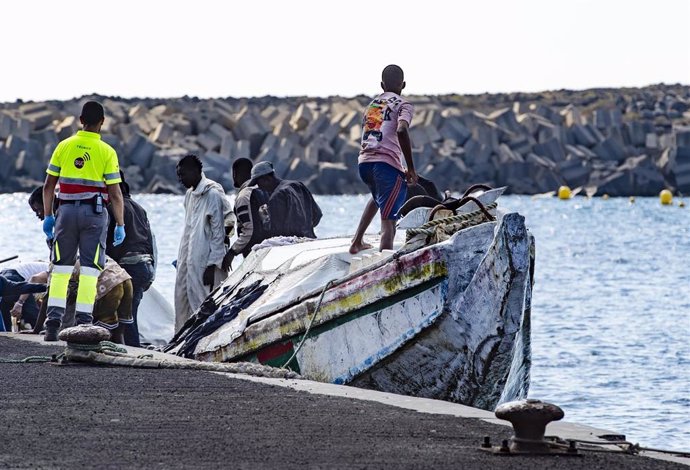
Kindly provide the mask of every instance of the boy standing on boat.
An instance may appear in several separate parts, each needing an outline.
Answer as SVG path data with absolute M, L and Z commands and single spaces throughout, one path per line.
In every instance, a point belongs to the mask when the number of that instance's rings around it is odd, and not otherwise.
M 418 179 L 414 166 L 408 129 L 413 117 L 413 106 L 400 96 L 405 86 L 403 69 L 396 65 L 389 65 L 383 69 L 381 85 L 384 92 L 372 100 L 364 113 L 361 147 L 358 161 L 360 178 L 368 185 L 373 197 L 366 206 L 350 248 L 350 253 L 354 254 L 365 249 L 372 248 L 370 244 L 364 242 L 363 237 L 377 210 L 380 211 L 382 233 L 379 250 L 391 249 L 394 241 L 398 212 L 406 197 L 407 187 L 405 183 L 416 184 Z M 403 157 L 407 168 L 403 166 Z
M 118 158 L 115 150 L 101 139 L 99 134 L 104 121 L 104 110 L 102 105 L 94 101 L 89 101 L 83 106 L 80 118 L 83 129 L 75 135 L 59 143 L 50 160 L 43 190 L 44 214 L 43 229 L 48 239 L 53 239 L 52 260 L 54 267 L 49 291 L 45 341 L 57 341 L 57 334 L 66 306 L 68 284 L 78 253 L 81 260 L 75 317 L 77 324 L 91 324 L 98 276 L 105 264 L 105 248 L 108 223 L 108 214 L 105 208 L 107 197 L 111 199 L 116 225 L 114 231 L 114 245 L 121 244 L 125 237 L 123 210 L 123 198 L 119 187 L 120 179 Z M 60 185 L 58 217 L 53 214 L 53 202 L 58 181 Z

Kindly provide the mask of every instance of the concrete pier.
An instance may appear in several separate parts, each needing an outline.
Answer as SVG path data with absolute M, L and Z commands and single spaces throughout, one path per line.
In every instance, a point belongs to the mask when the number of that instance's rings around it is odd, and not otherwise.
M 583 452 L 582 457 L 504 457 L 491 455 L 478 449 L 485 435 L 497 443 L 510 437 L 513 431 L 493 418 L 493 413 L 444 402 L 407 397 L 299 380 L 267 379 L 190 370 L 157 370 L 76 365 L 0 363 L 0 468 L 239 468 L 448 468 L 665 469 L 686 468 L 690 460 L 677 458 L 675 462 L 622 454 Z M 61 353 L 62 345 L 41 343 L 41 337 L 0 334 L 0 358 L 5 359 Z M 546 434 L 567 437 L 592 438 L 605 431 L 564 423 L 551 423 Z M 149 352 L 129 347 L 131 354 Z

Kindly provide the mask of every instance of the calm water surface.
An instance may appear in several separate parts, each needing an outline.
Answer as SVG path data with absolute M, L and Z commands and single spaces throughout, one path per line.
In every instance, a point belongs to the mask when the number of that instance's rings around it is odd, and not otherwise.
M 609 200 L 576 198 L 570 201 L 509 196 L 501 199 L 502 206 L 522 213 L 537 241 L 537 256 L 533 306 L 533 359 L 531 396 L 556 403 L 565 410 L 567 420 L 625 433 L 629 439 L 650 446 L 679 449 L 690 449 L 690 208 L 660 207 L 656 198 L 638 198 L 635 204 L 615 198 Z M 182 196 L 142 195 L 135 198 L 147 209 L 157 239 L 160 261 L 155 286 L 172 302 L 175 274 L 171 262 L 176 256 L 182 221 Z M 0 258 L 18 254 L 24 261 L 48 256 L 40 225 L 26 204 L 27 194 L 0 195 L 3 218 L 0 228 Z M 353 232 L 366 199 L 362 196 L 317 196 L 325 216 L 317 230 L 317 236 L 334 236 Z

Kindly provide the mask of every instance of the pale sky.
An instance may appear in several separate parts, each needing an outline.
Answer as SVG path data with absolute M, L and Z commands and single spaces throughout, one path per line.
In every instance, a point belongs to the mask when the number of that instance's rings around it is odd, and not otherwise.
M 176 97 L 186 95 L 204 97 L 287 95 L 316 96 L 374 94 L 379 90 L 380 70 L 387 64 L 396 63 L 405 69 L 408 94 L 425 94 L 539 91 L 545 89 L 638 86 L 661 82 L 690 84 L 690 0 L 473 0 L 362 1 L 250 0 L 231 1 L 213 0 L 119 0 L 114 2 L 70 0 L 18 0 L 2 2 L 0 36 L 0 101 L 64 99 L 91 93 L 129 97 Z

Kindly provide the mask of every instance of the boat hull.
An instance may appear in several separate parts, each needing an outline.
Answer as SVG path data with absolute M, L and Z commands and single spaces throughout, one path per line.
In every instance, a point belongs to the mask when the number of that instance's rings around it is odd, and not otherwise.
M 523 216 L 508 214 L 498 222 L 485 223 L 456 233 L 450 240 L 402 256 L 379 267 L 326 290 L 320 300 L 314 296 L 247 327 L 243 334 L 227 345 L 197 354 L 197 359 L 213 361 L 252 361 L 279 367 L 287 366 L 312 380 L 350 385 L 395 393 L 446 400 L 491 410 L 500 402 L 525 397 L 528 389 L 530 358 L 529 323 L 533 240 L 525 228 Z
M 502 224 L 493 243 L 467 286 L 460 280 L 449 283 L 444 312 L 432 327 L 426 329 L 408 344 L 354 379 L 351 384 L 355 386 L 414 396 L 446 400 L 491 410 L 499 403 L 526 397 L 529 386 L 531 355 L 530 350 L 531 256 L 533 240 L 526 231 L 522 220 L 512 218 L 512 213 Z M 453 276 L 454 269 L 450 267 L 448 275 Z

